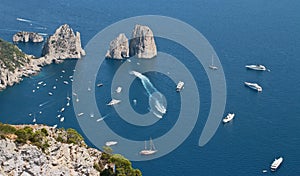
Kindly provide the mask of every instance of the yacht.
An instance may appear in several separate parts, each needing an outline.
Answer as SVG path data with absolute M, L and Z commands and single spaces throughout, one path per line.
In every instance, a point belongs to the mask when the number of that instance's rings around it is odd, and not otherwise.
M 223 123 L 228 123 L 229 122 L 234 118 L 235 114 L 233 113 L 228 113 L 226 117 L 223 118 Z
M 80 113 L 78 113 L 77 116 L 79 117 L 85 114 L 82 112 Z
M 262 65 L 258 64 L 254 65 L 246 65 L 245 67 L 249 69 L 261 71 L 265 71 L 266 69 L 266 67 Z
M 184 87 L 184 82 L 180 81 L 179 81 L 177 85 L 176 90 L 177 92 L 181 91 Z
M 144 150 L 141 150 L 140 153 L 142 155 L 151 155 L 156 153 L 158 151 L 156 150 L 151 138 L 150 139 L 149 143 L 150 147 L 148 150 L 146 146 L 146 140 L 145 142 L 145 146 Z
M 98 86 L 96 87 L 99 87 L 104 86 L 102 85 L 104 84 L 100 83 L 96 85 Z
M 279 158 L 274 160 L 273 163 L 272 162 L 270 169 L 271 167 L 271 171 L 276 171 L 279 166 L 280 166 L 283 161 L 283 157 L 281 157 Z
M 262 92 L 262 87 L 260 86 L 256 83 L 244 82 L 244 84 L 252 89 L 259 91 L 257 92 Z
M 119 142 L 115 141 L 109 141 L 104 144 L 109 147 L 117 144 Z
M 122 89 L 122 87 L 118 86 L 120 87 L 117 87 L 116 91 L 117 93 L 121 93 Z
M 106 105 L 110 105 L 109 106 L 117 104 L 121 102 L 121 100 L 113 99 Z

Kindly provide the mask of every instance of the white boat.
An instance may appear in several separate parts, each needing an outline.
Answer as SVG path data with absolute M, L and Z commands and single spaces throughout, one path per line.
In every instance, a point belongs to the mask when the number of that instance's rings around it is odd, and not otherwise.
M 98 122 L 104 120 L 103 116 L 102 118 L 97 119 L 96 121 Z
M 63 81 L 63 83 L 67 85 L 68 84 L 70 84 L 66 81 Z
M 234 118 L 235 114 L 233 113 L 228 113 L 226 117 L 223 118 L 223 123 L 228 123 L 229 122 Z
M 100 83 L 96 85 L 98 86 L 96 87 L 99 87 L 104 86 L 102 85 L 104 84 Z
M 44 87 L 48 84 L 44 83 L 43 86 Z
M 48 93 L 50 97 L 51 96 L 54 94 L 51 92 Z
M 121 102 L 121 100 L 113 99 L 106 105 L 110 105 L 109 106 L 117 104 Z
M 78 114 L 77 113 L 78 117 L 79 117 L 85 114 L 82 112 Z
M 271 167 L 271 171 L 276 171 L 279 166 L 280 166 L 283 161 L 283 157 L 281 157 L 279 158 L 274 160 L 273 163 L 272 162 L 270 169 Z
M 209 68 L 213 70 L 217 70 L 218 68 L 218 67 L 214 65 L 213 61 L 214 59 L 213 58 L 213 54 L 212 56 L 212 62 L 210 66 L 209 64 Z
M 64 121 L 64 117 L 61 117 L 60 120 L 60 122 L 63 122 Z
M 260 86 L 256 83 L 244 82 L 244 84 L 252 89 L 259 91 L 257 92 L 262 92 L 262 87 Z
M 262 65 L 258 64 L 254 65 L 246 65 L 245 67 L 249 69 L 261 71 L 265 71 L 266 69 L 266 67 Z
M 38 86 L 39 85 L 43 84 L 43 81 L 39 81 L 41 82 L 38 82 Z
M 60 111 L 61 112 L 63 112 L 65 110 L 64 106 Z
M 117 87 L 116 91 L 117 93 L 121 93 L 122 89 L 122 87 L 118 86 L 120 87 Z
M 150 155 L 154 154 L 159 150 L 156 150 L 152 140 L 151 137 L 149 143 L 150 147 L 151 148 L 147 149 L 146 142 L 145 140 L 145 147 L 143 151 L 142 149 L 139 153 L 142 155 Z
M 176 90 L 177 92 L 181 91 L 184 87 L 184 82 L 180 81 L 179 81 L 177 85 Z
M 115 141 L 109 141 L 104 144 L 109 147 L 117 144 L 119 142 Z

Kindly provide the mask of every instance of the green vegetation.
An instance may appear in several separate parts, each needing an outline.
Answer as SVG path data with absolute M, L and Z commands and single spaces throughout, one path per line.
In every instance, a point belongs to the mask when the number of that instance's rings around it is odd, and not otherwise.
M 15 68 L 17 68 L 24 65 L 24 64 L 29 62 L 28 58 L 27 60 L 25 54 L 18 49 L 18 47 L 0 38 L 0 61 L 2 61 L 7 68 L 11 71 L 14 72 Z
M 69 143 L 73 143 L 81 146 L 82 145 L 84 140 L 83 141 L 83 137 L 74 129 L 70 128 L 66 130 L 67 134 L 67 141 L 65 142 Z
M 0 135 L 14 134 L 16 132 L 16 128 L 10 125 L 0 123 Z
M 131 162 L 123 156 L 119 154 L 112 154 L 113 151 L 112 150 L 110 147 L 104 146 L 103 149 L 104 152 L 102 153 L 101 160 L 105 162 L 103 163 L 95 163 L 94 168 L 98 170 L 102 170 L 100 168 L 104 168 L 104 166 L 102 165 L 113 163 L 115 166 L 115 173 L 113 172 L 113 168 L 109 167 L 108 168 L 101 171 L 101 176 L 140 176 L 142 175 L 141 171 L 137 169 L 133 169 L 132 166 Z

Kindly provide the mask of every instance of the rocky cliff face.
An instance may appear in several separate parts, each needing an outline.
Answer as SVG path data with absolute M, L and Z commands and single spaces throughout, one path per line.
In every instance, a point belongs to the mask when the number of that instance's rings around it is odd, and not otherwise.
M 0 40 L 0 91 L 4 89 L 8 86 L 12 86 L 12 85 L 21 81 L 23 76 L 28 76 L 34 74 L 36 74 L 41 69 L 39 65 L 34 63 L 39 60 L 33 58 L 35 57 L 22 53 L 18 47 L 1 39 Z
M 48 38 L 45 44 L 43 49 L 42 54 L 45 58 L 47 63 L 51 62 L 52 61 L 58 62 L 64 59 L 70 58 L 74 58 L 78 59 L 82 57 L 81 56 L 85 55 L 85 53 L 81 46 L 81 41 L 79 32 L 74 33 L 72 29 L 67 24 L 63 24 L 65 25 L 60 26 L 53 35 Z
M 14 34 L 13 38 L 13 42 L 43 42 L 44 40 L 43 36 L 42 36 L 37 33 L 31 32 L 30 32 L 23 31 L 19 32 L 15 34 Z
M 61 134 L 63 131 L 59 129 L 55 129 L 51 127 L 39 125 L 33 125 L 29 127 L 34 128 L 34 131 L 40 130 L 43 128 L 47 130 L 48 135 L 46 139 L 49 145 L 49 146 L 44 152 L 39 148 L 29 143 L 25 144 L 16 143 L 13 139 L 0 139 L 0 174 L 11 175 L 41 175 L 45 176 L 62 175 L 70 175 L 74 176 L 89 175 L 99 175 L 99 171 L 94 168 L 94 164 L 100 161 L 102 152 L 92 148 L 88 148 L 84 146 L 59 142 L 56 140 L 57 134 Z M 20 126 L 15 127 L 20 129 Z
M 43 57 L 37 59 L 32 56 L 22 53 L 20 49 L 12 44 L 0 39 L 0 91 L 21 81 L 23 76 L 29 76 L 35 74 L 39 72 L 42 66 L 50 64 L 54 62 L 59 63 L 68 58 L 81 58 L 82 55 L 85 55 L 85 51 L 82 49 L 81 44 L 80 33 L 76 31 L 76 36 L 72 29 L 66 24 L 59 27 L 53 35 L 48 38 L 44 46 L 43 51 Z M 33 34 L 25 32 L 20 32 L 22 33 L 17 33 L 14 37 L 13 41 L 39 41 L 38 37 Z M 32 35 L 36 36 L 31 38 Z
M 117 38 L 110 42 L 110 47 L 105 57 L 108 58 L 118 59 L 122 59 L 128 57 L 129 57 L 129 48 L 128 39 L 123 32 L 122 34 L 121 32 Z
M 136 25 L 134 29 L 132 34 L 132 38 L 130 41 L 130 46 L 129 44 L 130 50 L 130 56 L 136 56 L 139 58 L 152 58 L 156 56 L 157 54 L 157 50 L 155 42 L 153 33 L 149 27 L 148 26 Z

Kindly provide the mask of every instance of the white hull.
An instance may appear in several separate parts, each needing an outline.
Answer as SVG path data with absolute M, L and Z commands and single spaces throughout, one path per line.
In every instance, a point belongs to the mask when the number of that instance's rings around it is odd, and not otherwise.
M 117 144 L 119 142 L 115 141 L 109 141 L 104 144 L 109 147 Z
M 144 150 L 140 151 L 140 154 L 143 155 L 151 155 L 156 153 L 158 151 L 156 150 Z
M 184 86 L 184 82 L 180 81 L 179 81 L 177 85 L 176 90 L 178 92 L 182 90 Z
M 244 84 L 250 88 L 259 91 L 257 92 L 262 92 L 262 87 L 260 86 L 256 83 L 244 82 Z
M 233 113 L 228 113 L 228 115 L 223 119 L 223 123 L 228 123 L 229 122 L 234 118 L 235 114 Z
M 270 169 L 271 167 L 271 171 L 276 171 L 279 166 L 280 166 L 283 161 L 283 158 L 281 157 L 279 158 L 274 160 L 273 163 L 272 162 Z
M 265 71 L 266 69 L 266 67 L 262 65 L 258 65 L 260 64 L 256 65 L 246 65 L 245 67 L 249 69 L 260 71 Z
M 117 104 L 121 102 L 121 100 L 113 99 L 107 104 L 107 105 L 111 106 Z

